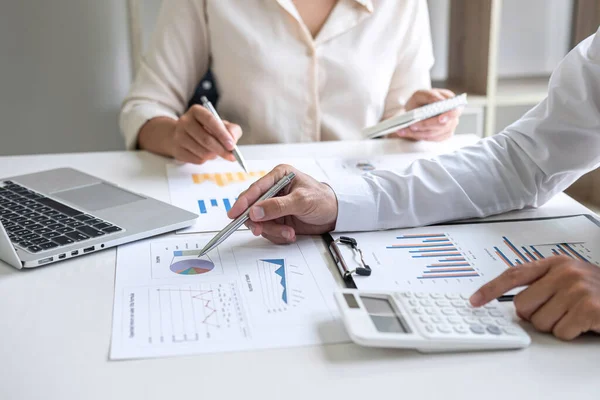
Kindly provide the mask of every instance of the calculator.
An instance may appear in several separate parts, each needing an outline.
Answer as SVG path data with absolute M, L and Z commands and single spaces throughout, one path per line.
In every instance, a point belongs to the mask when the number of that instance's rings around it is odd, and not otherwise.
M 528 334 L 504 312 L 496 300 L 480 308 L 473 308 L 469 302 L 469 296 L 455 293 L 431 293 L 406 291 L 392 292 L 377 292 L 354 290 L 343 290 L 335 293 L 335 298 L 348 334 L 355 343 L 365 346 L 376 347 L 409 348 L 425 353 L 527 348 L 531 340 Z
M 456 108 L 467 105 L 467 94 L 462 94 L 451 98 L 435 102 L 395 116 L 363 130 L 363 134 L 368 138 L 375 138 L 380 137 L 407 127 L 413 124 L 424 120 L 444 113 Z

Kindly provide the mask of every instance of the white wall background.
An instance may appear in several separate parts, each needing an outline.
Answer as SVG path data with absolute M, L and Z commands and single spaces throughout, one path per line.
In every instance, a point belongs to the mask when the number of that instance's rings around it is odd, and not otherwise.
M 0 9 L 0 155 L 34 153 L 113 150 L 123 148 L 117 122 L 119 107 L 130 83 L 130 54 L 129 50 L 126 0 L 3 0 Z M 572 0 L 504 0 L 499 61 L 499 71 L 502 76 L 548 74 L 568 50 Z M 435 52 L 437 61 L 432 73 L 433 79 L 443 79 L 446 74 L 448 15 L 449 0 L 429 0 Z M 162 0 L 142 0 L 143 43 L 147 44 L 160 4 Z
M 126 4 L 124 0 L 2 0 L 0 9 L 0 155 L 51 152 L 65 152 L 119 149 L 123 147 L 117 124 L 117 113 L 130 81 L 130 58 L 128 41 Z

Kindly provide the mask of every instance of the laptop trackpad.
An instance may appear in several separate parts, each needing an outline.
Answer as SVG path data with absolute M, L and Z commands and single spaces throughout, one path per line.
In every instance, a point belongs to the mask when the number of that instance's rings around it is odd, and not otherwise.
M 100 183 L 89 186 L 51 193 L 56 197 L 72 204 L 77 207 L 90 211 L 97 211 L 127 204 L 146 199 L 145 198 L 104 183 Z

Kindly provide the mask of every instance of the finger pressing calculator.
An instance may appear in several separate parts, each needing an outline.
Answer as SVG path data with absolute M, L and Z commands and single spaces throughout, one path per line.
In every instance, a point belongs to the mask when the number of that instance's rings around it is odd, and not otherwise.
M 469 296 L 453 293 L 427 293 L 403 291 L 399 292 L 373 292 L 354 290 L 343 290 L 335 293 L 335 298 L 348 333 L 354 342 L 363 346 L 378 347 L 411 348 L 425 353 L 482 350 L 513 349 L 527 347 L 531 340 L 528 334 L 503 311 L 496 300 L 480 308 L 473 308 L 468 301 Z

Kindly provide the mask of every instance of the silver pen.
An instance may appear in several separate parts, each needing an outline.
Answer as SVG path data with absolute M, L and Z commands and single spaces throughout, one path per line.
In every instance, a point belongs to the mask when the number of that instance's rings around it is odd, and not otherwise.
M 209 110 L 214 117 L 223 125 L 225 125 L 214 107 L 210 101 L 203 95 L 201 98 L 202 105 Z M 241 167 L 242 167 L 245 172 L 248 173 L 248 170 L 243 157 L 240 151 L 234 142 L 234 148 L 232 151 L 232 153 Z
M 241 215 L 230 223 L 212 239 L 205 246 L 198 257 L 202 256 L 219 245 L 232 234 L 249 219 L 249 214 L 251 207 L 260 202 L 275 196 L 277 194 L 295 178 L 295 173 L 291 172 L 280 180 L 263 195 Z

